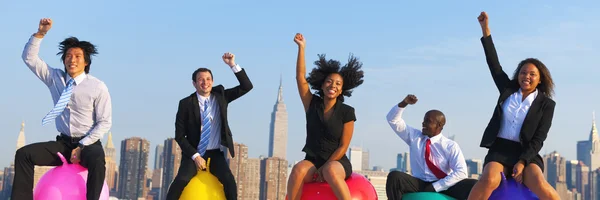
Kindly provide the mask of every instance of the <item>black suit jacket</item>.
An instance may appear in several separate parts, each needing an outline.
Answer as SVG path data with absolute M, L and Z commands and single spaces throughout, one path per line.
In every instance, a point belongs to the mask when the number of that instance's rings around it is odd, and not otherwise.
M 539 93 L 533 102 L 524 120 L 520 133 L 520 142 L 523 149 L 519 159 L 524 161 L 526 165 L 539 153 L 547 136 L 552 123 L 556 103 L 545 94 Z M 500 93 L 493 115 L 483 135 L 480 145 L 481 147 L 490 148 L 494 142 L 500 130 L 503 113 L 502 105 L 508 97 L 519 90 L 519 85 L 511 81 L 508 76 L 503 70 L 499 62 L 496 50 L 491 36 L 481 38 L 488 65 L 496 86 Z
M 196 92 L 180 100 L 176 116 L 175 127 L 175 139 L 181 148 L 182 154 L 185 158 L 191 158 L 197 151 L 197 147 L 199 143 L 201 131 L 201 127 L 200 110 L 196 93 Z M 229 103 L 249 92 L 254 87 L 246 74 L 244 68 L 241 71 L 235 74 L 240 84 L 234 88 L 224 89 L 223 85 L 218 85 L 212 88 L 211 95 L 214 95 L 218 103 L 220 111 L 221 129 L 221 145 L 227 147 L 232 157 L 235 155 L 233 144 L 232 134 L 228 124 L 227 113 L 227 108 Z

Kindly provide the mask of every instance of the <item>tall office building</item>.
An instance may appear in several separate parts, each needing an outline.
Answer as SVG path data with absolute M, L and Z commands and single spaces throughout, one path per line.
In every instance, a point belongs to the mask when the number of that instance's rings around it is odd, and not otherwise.
M 105 147 L 104 146 L 105 156 L 105 165 L 106 169 L 105 176 L 105 180 L 107 183 L 109 191 L 113 194 L 117 191 L 118 183 L 117 171 L 118 167 L 116 161 L 116 150 L 114 145 L 112 136 L 112 132 L 109 132 L 107 137 L 107 141 Z
M 348 151 L 349 155 L 348 155 L 352 168 L 353 171 L 358 171 L 367 170 L 369 169 L 362 169 L 362 165 L 363 159 L 362 160 L 363 153 L 362 149 L 358 147 L 350 147 Z
M 169 186 L 173 181 L 177 174 L 179 169 L 182 157 L 182 151 L 174 138 L 169 138 L 164 141 L 163 152 L 162 176 L 161 179 L 161 191 L 160 193 L 161 199 L 166 199 L 166 195 L 168 191 Z
M 271 115 L 270 132 L 269 137 L 269 157 L 278 157 L 286 160 L 287 141 L 288 127 L 288 116 L 285 103 L 284 103 L 282 91 L 282 82 L 280 78 L 280 84 L 276 102 L 274 106 L 273 111 Z
M 284 159 L 276 157 L 269 157 L 261 160 L 261 182 L 260 193 L 261 199 L 266 200 L 285 200 L 287 180 L 287 161 Z
M 148 166 L 148 160 L 150 148 L 150 144 L 148 140 L 138 137 L 134 137 L 123 140 L 121 143 L 121 156 L 120 156 L 118 193 L 119 198 L 124 199 L 131 199 L 146 198 L 148 190 L 146 186 L 147 180 L 147 176 L 146 174 Z

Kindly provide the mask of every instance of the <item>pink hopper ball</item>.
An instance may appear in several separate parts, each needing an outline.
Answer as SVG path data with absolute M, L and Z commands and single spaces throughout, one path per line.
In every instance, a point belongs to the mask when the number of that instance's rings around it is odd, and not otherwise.
M 350 191 L 352 200 L 377 200 L 378 198 L 375 189 L 371 183 L 364 176 L 357 173 L 353 173 L 346 181 Z M 310 182 L 303 185 L 302 191 L 302 195 L 301 200 L 334 200 L 336 199 L 335 195 L 332 190 L 328 183 L 324 182 Z M 288 199 L 287 195 L 285 199 Z
M 69 164 L 61 153 L 57 153 L 63 164 L 50 170 L 43 175 L 37 184 L 34 190 L 34 200 L 86 200 L 86 186 L 88 171 L 87 169 L 78 164 Z M 109 193 L 107 184 L 105 180 L 99 200 L 109 200 Z

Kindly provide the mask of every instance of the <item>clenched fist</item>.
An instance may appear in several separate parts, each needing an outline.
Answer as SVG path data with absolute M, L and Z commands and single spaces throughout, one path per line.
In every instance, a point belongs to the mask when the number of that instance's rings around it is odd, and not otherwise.
M 483 35 L 485 37 L 489 36 L 490 34 L 490 32 L 488 24 L 488 16 L 486 12 L 481 12 L 479 16 L 478 15 L 478 20 L 482 29 Z
M 222 56 L 223 61 L 228 65 L 231 67 L 232 67 L 236 66 L 235 61 L 235 55 L 231 53 L 228 52 L 226 53 Z
M 398 106 L 403 108 L 407 106 L 407 105 L 411 105 L 415 104 L 418 100 L 416 96 L 411 94 L 407 95 L 403 100 L 403 101 L 398 104 Z
M 305 44 L 305 40 L 302 34 L 301 33 L 297 33 L 294 38 L 295 43 L 299 46 L 299 47 L 304 48 Z
M 53 23 L 51 19 L 47 18 L 42 18 L 39 23 L 38 32 L 37 31 L 36 35 L 42 37 L 51 29 Z

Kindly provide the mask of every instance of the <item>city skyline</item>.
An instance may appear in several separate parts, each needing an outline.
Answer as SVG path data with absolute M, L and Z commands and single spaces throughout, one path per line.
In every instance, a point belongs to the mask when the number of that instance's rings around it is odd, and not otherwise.
M 163 165 L 161 169 L 150 170 L 151 163 L 148 159 L 151 146 L 146 139 L 138 137 L 131 137 L 120 142 L 124 145 L 120 152 L 126 156 L 121 160 L 127 162 L 119 165 L 120 171 L 127 170 L 119 176 L 119 191 L 110 190 L 113 196 L 160 198 L 163 199 L 169 184 L 176 175 L 181 157 L 181 150 L 173 138 L 166 139 L 163 144 L 156 145 L 155 152 L 162 152 L 163 161 L 154 162 L 155 165 Z M 241 199 L 249 199 L 284 198 L 287 179 L 293 164 L 287 160 L 276 157 L 266 157 L 252 158 L 248 157 L 248 146 L 235 142 L 236 156 L 234 160 L 228 154 L 229 164 L 238 185 L 238 190 Z M 569 160 L 563 157 L 558 152 L 554 151 L 543 155 L 545 164 L 544 173 L 546 179 L 558 192 L 562 199 L 568 200 L 589 199 L 595 199 L 600 193 L 600 168 L 589 167 L 594 165 L 594 159 L 580 160 Z M 369 152 L 359 147 L 352 147 L 347 152 L 354 166 L 362 166 L 362 168 L 353 168 L 354 172 L 364 175 L 374 186 L 380 198 L 385 198 L 385 182 L 388 171 L 376 165 L 371 169 L 369 165 Z M 600 157 L 592 144 L 598 143 L 598 131 L 594 122 L 590 131 L 588 140 L 577 142 L 578 152 L 578 157 L 584 158 L 587 154 L 593 158 Z M 466 163 L 469 169 L 469 177 L 477 179 L 482 172 L 482 159 L 467 159 Z M 410 173 L 410 165 L 403 160 L 409 157 L 408 152 L 398 153 L 397 164 L 396 168 L 391 170 L 398 170 Z M 112 140 L 112 135 L 109 131 L 106 148 L 107 156 L 107 166 L 111 165 L 110 161 L 115 153 Z M 36 167 L 35 176 L 39 179 L 50 167 Z M 23 122 L 19 136 L 25 137 Z M 9 167 L 4 169 L 4 173 L 10 173 Z M 8 176 L 3 175 L 3 180 L 10 180 Z M 25 140 L 19 139 L 17 143 L 22 144 Z M 111 179 L 107 173 L 107 182 Z M 144 177 L 141 179 L 136 179 L 132 177 Z M 157 172 L 162 175 L 156 178 Z M 132 192 L 123 192 L 125 189 Z M 107 167 L 107 172 L 112 171 Z M 2 182 L 3 188 L 6 183 Z M 260 173 L 260 177 L 255 176 Z

